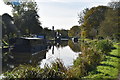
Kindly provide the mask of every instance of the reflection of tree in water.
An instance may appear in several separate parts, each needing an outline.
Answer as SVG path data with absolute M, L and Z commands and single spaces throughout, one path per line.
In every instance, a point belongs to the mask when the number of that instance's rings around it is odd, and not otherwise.
M 62 46 L 60 47 L 64 47 L 68 45 L 68 41 L 61 41 L 60 45 Z
M 10 52 L 6 52 L 2 53 L 2 72 L 6 72 L 8 70 L 12 70 L 12 67 L 15 67 L 10 65 L 12 64 L 10 63 L 14 63 L 13 58 L 14 58 L 12 53 Z
M 49 50 L 45 50 L 35 53 L 15 53 L 9 52 L 3 53 L 3 57 L 2 61 L 3 65 L 2 63 L 3 71 L 4 72 L 5 72 L 9 70 L 11 70 L 16 67 L 20 65 L 28 64 L 34 66 L 35 66 L 39 65 L 41 60 L 46 58 L 46 52 Z
M 69 47 L 75 52 L 80 52 L 81 51 L 80 47 L 80 43 L 74 43 L 73 41 L 69 40 L 68 43 Z
M 54 54 L 54 47 L 58 48 L 57 49 L 61 47 L 64 48 L 62 47 L 68 46 L 68 41 L 61 41 L 61 42 L 53 44 L 51 45 L 53 46 L 49 46 L 49 49 L 53 48 L 52 49 L 52 54 Z
M 58 48 L 60 48 L 60 43 L 55 43 L 55 46 Z
M 68 41 L 61 41 L 59 42 L 58 42 L 54 44 L 51 45 L 58 47 L 56 48 L 63 47 L 64 47 L 68 45 Z

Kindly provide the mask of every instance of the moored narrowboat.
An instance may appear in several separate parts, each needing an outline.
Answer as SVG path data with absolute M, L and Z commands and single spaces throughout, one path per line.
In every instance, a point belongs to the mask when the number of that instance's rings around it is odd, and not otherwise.
M 34 37 L 23 37 L 16 39 L 16 41 L 12 50 L 14 52 L 33 52 L 33 53 L 41 51 L 47 49 L 47 46 L 46 39 Z

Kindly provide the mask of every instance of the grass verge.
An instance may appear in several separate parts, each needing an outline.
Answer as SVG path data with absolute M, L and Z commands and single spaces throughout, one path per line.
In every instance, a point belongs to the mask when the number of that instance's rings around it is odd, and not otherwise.
M 106 80 L 112 80 L 117 79 L 120 71 L 120 43 L 116 44 L 113 46 L 117 49 L 113 49 L 109 54 L 106 54 L 105 59 L 101 62 L 100 63 L 97 67 L 96 70 L 89 72 L 89 75 L 82 78 L 91 78 L 95 80 L 103 79 Z

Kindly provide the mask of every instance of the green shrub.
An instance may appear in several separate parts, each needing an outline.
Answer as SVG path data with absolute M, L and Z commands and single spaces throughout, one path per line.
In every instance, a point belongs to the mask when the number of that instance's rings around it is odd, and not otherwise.
M 37 77 L 35 78 L 41 77 L 42 68 L 41 70 L 40 67 L 34 67 L 30 65 L 21 65 L 15 68 L 10 72 L 7 72 L 3 74 L 7 77 L 5 78 L 9 79 L 22 78 L 33 78 Z
M 95 70 L 97 65 L 103 60 L 104 60 L 105 56 L 104 53 L 109 53 L 107 52 L 111 51 L 111 49 L 113 45 L 111 41 L 107 40 L 93 40 L 95 41 L 91 40 L 93 41 L 85 41 L 81 43 L 81 50 L 82 54 L 74 61 L 74 67 L 76 67 L 72 69 L 73 72 L 73 76 L 79 77 L 79 78 L 83 76 L 88 75 L 89 72 Z M 75 72 L 78 74 L 74 74 Z
M 120 40 L 120 33 L 115 33 L 117 34 L 113 34 L 114 41 L 119 42 Z
M 67 70 L 65 66 L 64 66 L 60 60 L 56 60 L 56 62 L 52 63 L 52 66 L 51 67 L 46 65 L 42 70 L 39 66 L 35 67 L 34 67 L 30 65 L 21 65 L 18 67 L 17 67 L 10 72 L 3 73 L 5 74 L 3 75 L 7 78 L 5 79 L 10 79 L 23 78 L 29 80 L 33 79 L 34 78 L 38 78 L 43 80 L 44 79 L 53 79 L 57 78 L 58 80 L 61 79 L 59 80 L 66 78 L 67 77 L 66 74 Z
M 73 69 L 70 69 L 73 71 L 73 76 L 79 77 L 77 76 L 81 77 L 87 75 L 89 71 L 91 71 L 95 69 L 95 68 L 100 62 L 103 58 L 103 54 L 98 50 L 96 48 L 95 46 L 94 48 L 95 44 L 93 46 L 93 42 L 85 42 L 81 44 L 81 50 L 82 54 L 80 54 L 78 58 L 74 61 Z M 74 74 L 76 72 L 74 71 L 78 71 L 76 73 L 78 74 Z M 96 40 L 95 42 L 97 43 Z
M 97 42 L 96 46 L 97 50 L 99 50 L 104 53 L 106 53 L 110 52 L 113 45 L 111 41 L 107 40 L 101 40 Z

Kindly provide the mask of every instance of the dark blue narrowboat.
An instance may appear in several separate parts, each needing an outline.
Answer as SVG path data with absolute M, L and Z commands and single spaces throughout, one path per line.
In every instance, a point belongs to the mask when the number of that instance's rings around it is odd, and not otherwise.
M 12 50 L 14 52 L 33 52 L 33 53 L 41 51 L 47 49 L 46 39 L 42 38 L 32 37 L 23 37 L 16 39 L 16 41 Z

